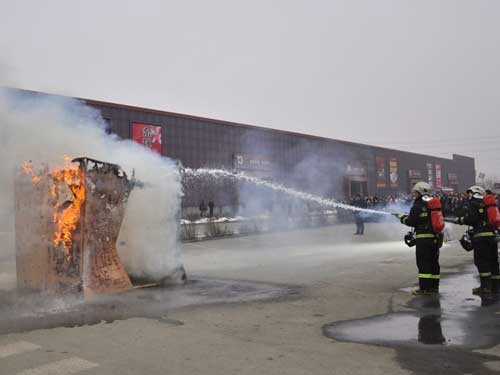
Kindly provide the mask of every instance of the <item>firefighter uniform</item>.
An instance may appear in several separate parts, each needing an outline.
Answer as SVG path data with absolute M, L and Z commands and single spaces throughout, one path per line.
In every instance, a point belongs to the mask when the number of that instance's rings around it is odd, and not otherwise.
M 430 195 L 423 195 L 416 198 L 409 214 L 401 216 L 401 223 L 415 228 L 416 236 L 416 261 L 419 273 L 418 277 L 419 281 L 419 289 L 416 294 L 435 293 L 439 290 L 440 271 L 439 258 L 439 251 L 441 244 L 437 235 L 433 231 L 431 223 L 431 213 L 426 202 L 430 199 Z
M 498 246 L 495 239 L 496 235 L 496 231 L 490 227 L 486 210 L 485 205 L 482 198 L 478 197 L 472 197 L 469 202 L 468 210 L 463 217 L 458 218 L 458 223 L 472 227 L 472 245 L 474 253 L 474 263 L 478 270 L 480 278 L 480 288 L 476 288 L 472 291 L 476 294 L 480 294 L 492 292 L 498 293 L 499 289 L 499 273 Z

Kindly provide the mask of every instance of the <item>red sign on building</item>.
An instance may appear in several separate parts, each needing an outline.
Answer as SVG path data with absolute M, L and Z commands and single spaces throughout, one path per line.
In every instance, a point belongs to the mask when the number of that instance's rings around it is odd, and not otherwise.
M 435 180 L 436 184 L 436 188 L 442 188 L 442 183 L 441 168 L 441 164 L 436 163 L 435 166 L 435 176 L 436 176 Z
M 160 154 L 162 154 L 162 127 L 160 126 L 149 125 L 137 123 L 132 123 L 132 138 L 134 141 L 143 145 Z
M 433 175 L 434 177 L 433 169 L 433 165 L 431 162 L 427 162 L 429 163 L 426 163 L 428 179 L 428 182 L 432 188 L 434 185 L 434 180 Z
M 379 188 L 386 188 L 386 175 L 385 158 L 376 156 L 376 171 L 377 175 L 376 180 L 376 187 Z

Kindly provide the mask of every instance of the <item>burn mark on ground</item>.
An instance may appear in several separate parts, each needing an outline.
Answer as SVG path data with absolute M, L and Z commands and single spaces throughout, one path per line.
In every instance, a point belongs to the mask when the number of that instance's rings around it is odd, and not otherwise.
M 71 327 L 98 324 L 102 322 L 110 323 L 117 320 L 122 320 L 136 317 L 158 319 L 161 323 L 180 325 L 184 323 L 168 319 L 168 312 L 184 307 L 212 304 L 252 302 L 265 300 L 269 301 L 292 298 L 301 295 L 300 287 L 294 287 L 255 282 L 201 278 L 189 280 L 186 284 L 174 286 L 137 289 L 119 294 L 99 296 L 90 301 L 84 301 L 80 299 L 71 297 L 61 298 L 52 298 L 46 295 L 36 294 L 20 294 L 13 292 L 0 292 L 0 334 L 61 327 Z
M 468 267 L 463 273 L 443 278 L 440 297 L 414 297 L 408 303 L 409 312 L 393 312 L 364 319 L 336 322 L 323 326 L 323 334 L 340 342 L 350 342 L 390 347 L 395 349 L 397 360 L 403 368 L 417 374 L 426 374 L 434 372 L 442 374 L 459 374 L 467 373 L 498 374 L 499 372 L 488 367 L 486 363 L 500 361 L 500 357 L 479 353 L 475 349 L 488 349 L 500 344 L 500 326 L 497 313 L 500 309 L 499 297 L 480 298 L 471 294 L 471 289 L 478 284 L 473 267 Z

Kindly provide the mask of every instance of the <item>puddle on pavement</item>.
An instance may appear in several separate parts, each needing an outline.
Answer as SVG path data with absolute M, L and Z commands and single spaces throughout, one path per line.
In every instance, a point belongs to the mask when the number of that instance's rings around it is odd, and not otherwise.
M 167 315 L 172 310 L 183 307 L 210 304 L 246 302 L 296 297 L 300 295 L 299 288 L 254 282 L 200 278 L 189 281 L 184 285 L 162 288 L 146 288 L 109 296 L 101 296 L 91 302 L 85 302 L 70 298 L 49 298 L 43 295 L 18 295 L 14 292 L 0 292 L 0 334 L 61 327 L 70 327 L 97 324 L 103 322 L 109 322 L 137 317 L 158 319 L 161 323 L 181 326 L 182 322 L 169 319 Z
M 472 294 L 472 288 L 479 284 L 474 267 L 468 267 L 458 275 L 446 276 L 441 280 L 440 296 L 421 296 L 412 298 L 406 307 L 409 311 L 395 312 L 363 319 L 331 323 L 323 327 L 323 334 L 338 341 L 385 346 L 395 349 L 396 359 L 403 369 L 419 375 L 426 375 L 433 372 L 441 374 L 500 374 L 497 370 L 490 368 L 489 364 L 500 361 L 498 356 L 478 352 L 474 349 L 488 349 L 500 344 L 500 322 L 498 316 L 500 305 L 498 297 L 481 298 Z
M 396 312 L 364 319 L 332 323 L 324 327 L 324 334 L 339 341 L 384 345 L 390 346 L 399 345 L 442 345 L 475 348 L 492 347 L 500 342 L 500 326 L 497 313 L 500 309 L 499 296 L 484 298 L 472 295 L 472 288 L 478 285 L 478 281 L 473 267 L 468 267 L 465 272 L 442 278 L 440 296 L 422 296 L 414 297 L 408 304 L 409 312 Z

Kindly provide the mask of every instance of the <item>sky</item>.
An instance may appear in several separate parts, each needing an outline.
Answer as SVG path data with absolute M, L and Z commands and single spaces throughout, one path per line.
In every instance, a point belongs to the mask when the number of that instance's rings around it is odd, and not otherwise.
M 497 0 L 251 0 L 169 1 L 81 0 L 0 0 L 0 85 L 140 106 L 280 129 L 446 157 L 456 153 L 476 157 L 476 171 L 500 177 L 500 5 Z

